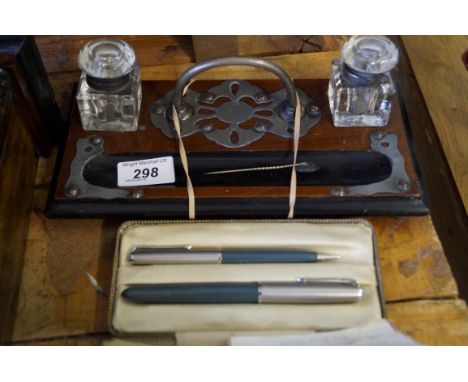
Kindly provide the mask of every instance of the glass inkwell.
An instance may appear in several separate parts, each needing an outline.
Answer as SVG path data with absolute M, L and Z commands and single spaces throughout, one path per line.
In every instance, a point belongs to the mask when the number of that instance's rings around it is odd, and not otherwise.
M 398 61 L 398 50 L 392 41 L 382 36 L 354 36 L 343 45 L 340 59 L 332 61 L 328 93 L 331 112 L 334 124 L 337 127 L 365 126 L 376 127 L 382 127 L 387 125 L 391 111 L 391 97 L 395 92 L 395 86 L 390 72 L 396 65 Z
M 79 65 L 82 71 L 78 92 L 76 97 L 82 124 L 84 130 L 97 131 L 136 131 L 138 127 L 138 119 L 141 103 L 141 94 L 140 71 L 139 65 L 137 65 L 134 51 L 128 43 L 120 40 L 101 39 L 88 42 L 81 50 L 79 56 Z

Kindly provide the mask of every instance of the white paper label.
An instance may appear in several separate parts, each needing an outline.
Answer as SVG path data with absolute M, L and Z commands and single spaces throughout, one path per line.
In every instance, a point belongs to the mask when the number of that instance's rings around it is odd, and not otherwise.
M 120 162 L 117 164 L 118 178 L 118 187 L 128 187 L 152 185 L 160 184 L 173 183 L 175 182 L 174 162 L 171 156 L 157 158 L 124 162 Z

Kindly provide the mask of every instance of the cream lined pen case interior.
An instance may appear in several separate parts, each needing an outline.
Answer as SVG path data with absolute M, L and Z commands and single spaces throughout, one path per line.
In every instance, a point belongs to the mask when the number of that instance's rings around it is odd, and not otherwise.
M 146 221 L 125 222 L 119 229 L 115 254 L 109 313 L 109 325 L 114 335 L 128 337 L 135 336 L 153 338 L 159 335 L 166 340 L 168 335 L 181 339 L 182 344 L 202 344 L 205 332 L 207 338 L 216 338 L 216 343 L 226 343 L 231 335 L 238 333 L 274 333 L 340 329 L 362 325 L 383 317 L 383 304 L 378 265 L 372 226 L 364 220 L 262 220 L 258 221 Z M 357 302 L 345 304 L 136 304 L 122 298 L 122 291 L 132 285 L 145 284 L 226 283 L 269 282 L 293 282 L 299 278 L 349 278 L 357 281 L 363 289 L 363 297 Z M 201 249 L 248 250 L 286 250 L 309 251 L 339 255 L 340 259 L 336 261 L 314 263 L 248 264 L 167 264 L 133 265 L 128 256 L 135 247 L 183 247 L 188 245 Z

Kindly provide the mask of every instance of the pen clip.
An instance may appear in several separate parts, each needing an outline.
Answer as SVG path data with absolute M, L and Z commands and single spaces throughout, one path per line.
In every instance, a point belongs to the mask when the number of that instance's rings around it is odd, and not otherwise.
M 298 284 L 311 285 L 317 285 L 330 284 L 339 285 L 357 288 L 361 288 L 359 283 L 355 280 L 350 278 L 304 278 L 300 277 L 302 278 L 297 278 L 296 281 Z

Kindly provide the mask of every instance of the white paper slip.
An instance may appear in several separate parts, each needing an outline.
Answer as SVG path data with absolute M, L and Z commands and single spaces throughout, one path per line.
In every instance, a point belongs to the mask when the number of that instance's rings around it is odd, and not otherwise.
M 129 187 L 153 185 L 175 183 L 174 161 L 172 156 L 141 160 L 122 162 L 117 163 L 118 181 L 118 187 Z
M 240 346 L 314 346 L 320 345 L 329 346 L 413 346 L 421 345 L 409 337 L 393 328 L 387 320 L 383 319 L 363 326 L 333 331 L 271 336 L 239 336 L 231 337 L 229 345 Z

